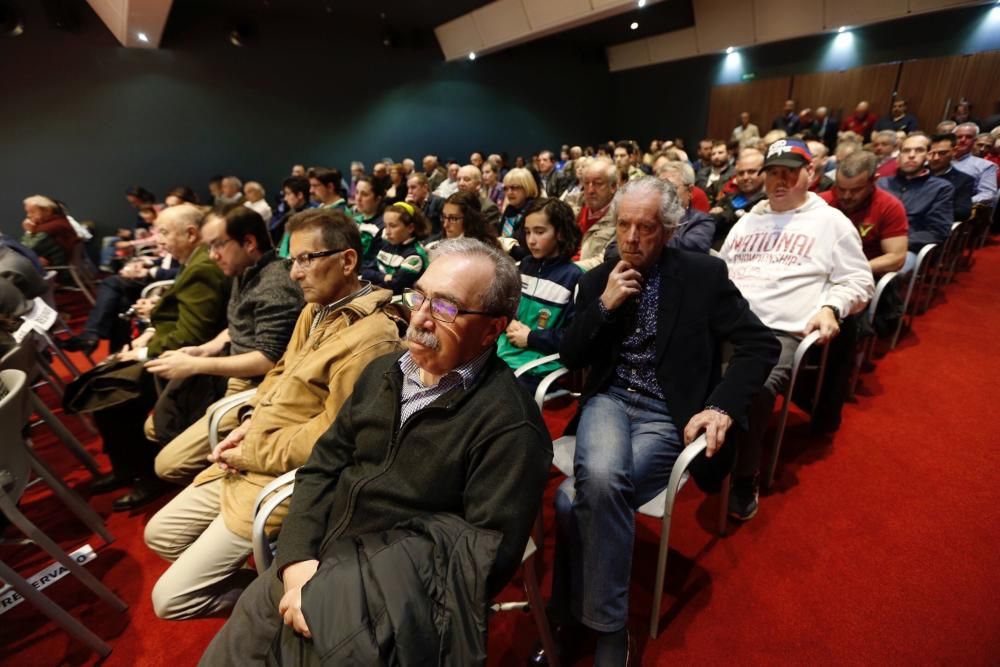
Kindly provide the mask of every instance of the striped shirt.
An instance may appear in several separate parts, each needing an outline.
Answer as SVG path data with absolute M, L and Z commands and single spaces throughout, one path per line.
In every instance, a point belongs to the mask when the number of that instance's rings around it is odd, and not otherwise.
M 373 289 L 372 283 L 366 281 L 361 281 L 362 287 L 356 291 L 328 305 L 317 307 L 312 321 L 310 325 L 310 336 L 329 314 L 352 301 L 356 298 L 369 294 Z

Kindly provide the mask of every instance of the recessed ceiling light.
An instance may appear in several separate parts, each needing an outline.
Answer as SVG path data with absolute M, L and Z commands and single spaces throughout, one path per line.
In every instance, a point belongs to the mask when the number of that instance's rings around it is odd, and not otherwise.
M 645 6 L 646 2 L 646 0 L 638 0 L 638 4 L 637 2 L 639 8 L 643 8 Z M 997 1 L 1000 2 L 1000 0 Z
M 143 32 L 139 32 L 137 35 L 138 40 L 142 42 L 147 43 L 149 42 L 149 39 L 147 35 Z
M 632 22 L 630 25 L 630 29 L 632 30 L 636 30 L 639 26 L 638 22 Z
M 468 58 L 470 61 L 474 61 L 476 59 L 476 55 L 475 52 L 470 52 L 468 56 Z
M 838 33 L 842 33 L 846 30 L 846 26 L 840 26 L 837 31 Z
M 726 52 L 727 54 L 731 54 L 735 51 L 734 47 L 730 46 L 726 48 Z

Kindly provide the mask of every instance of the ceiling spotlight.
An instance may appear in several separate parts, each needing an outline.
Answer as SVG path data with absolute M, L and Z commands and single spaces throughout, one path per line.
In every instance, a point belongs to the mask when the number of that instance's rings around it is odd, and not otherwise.
M 642 8 L 645 6 L 646 2 L 646 0 L 638 0 L 638 8 Z M 1000 2 L 1000 0 L 997 1 Z
M 476 58 L 476 54 L 475 52 L 471 52 L 468 54 L 468 58 L 470 61 L 474 61 Z
M 840 26 L 837 31 L 838 33 L 842 33 L 845 32 L 846 28 L 846 26 Z
M 138 40 L 144 43 L 148 43 L 149 39 L 145 32 L 138 32 L 137 35 Z
M 638 22 L 632 22 L 630 25 L 630 29 L 632 30 L 636 30 L 639 26 Z
M 731 54 L 735 51 L 734 47 L 730 46 L 726 48 L 726 54 Z

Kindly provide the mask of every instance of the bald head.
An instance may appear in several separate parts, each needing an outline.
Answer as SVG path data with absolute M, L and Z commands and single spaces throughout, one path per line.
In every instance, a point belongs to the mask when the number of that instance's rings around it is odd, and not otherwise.
M 459 191 L 477 193 L 481 185 L 482 179 L 482 174 L 479 168 L 473 164 L 468 164 L 459 168 L 457 178 Z

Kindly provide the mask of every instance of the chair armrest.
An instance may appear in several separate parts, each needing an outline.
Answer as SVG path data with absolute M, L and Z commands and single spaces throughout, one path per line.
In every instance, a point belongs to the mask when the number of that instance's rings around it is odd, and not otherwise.
M 540 382 L 534 395 L 535 401 L 541 411 L 543 408 L 545 398 L 551 385 L 559 378 L 569 373 L 569 369 L 564 367 L 555 370 L 546 375 Z
M 866 316 L 869 324 L 873 324 L 879 302 L 884 291 L 899 274 L 896 272 L 888 272 L 881 277 L 876 285 L 875 291 L 867 309 Z
M 266 532 L 266 524 L 268 519 L 278 506 L 290 497 L 294 490 L 294 480 L 297 468 L 284 474 L 272 481 L 260 491 L 255 502 L 252 532 L 252 542 L 254 558 L 258 574 L 263 574 L 273 561 L 273 553 Z
M 533 369 L 551 362 L 559 360 L 559 353 L 555 353 L 538 358 L 522 365 L 514 371 L 515 377 L 519 377 Z
M 255 387 L 226 397 L 217 402 L 215 410 L 211 413 L 208 426 L 209 436 L 209 444 L 212 451 L 219 443 L 219 427 L 224 416 L 233 410 L 247 403 L 255 394 L 257 390 Z
M 174 284 L 175 280 L 172 279 L 168 280 L 155 281 L 145 286 L 141 293 L 141 298 L 146 298 L 155 291 L 164 288 L 168 288 Z

